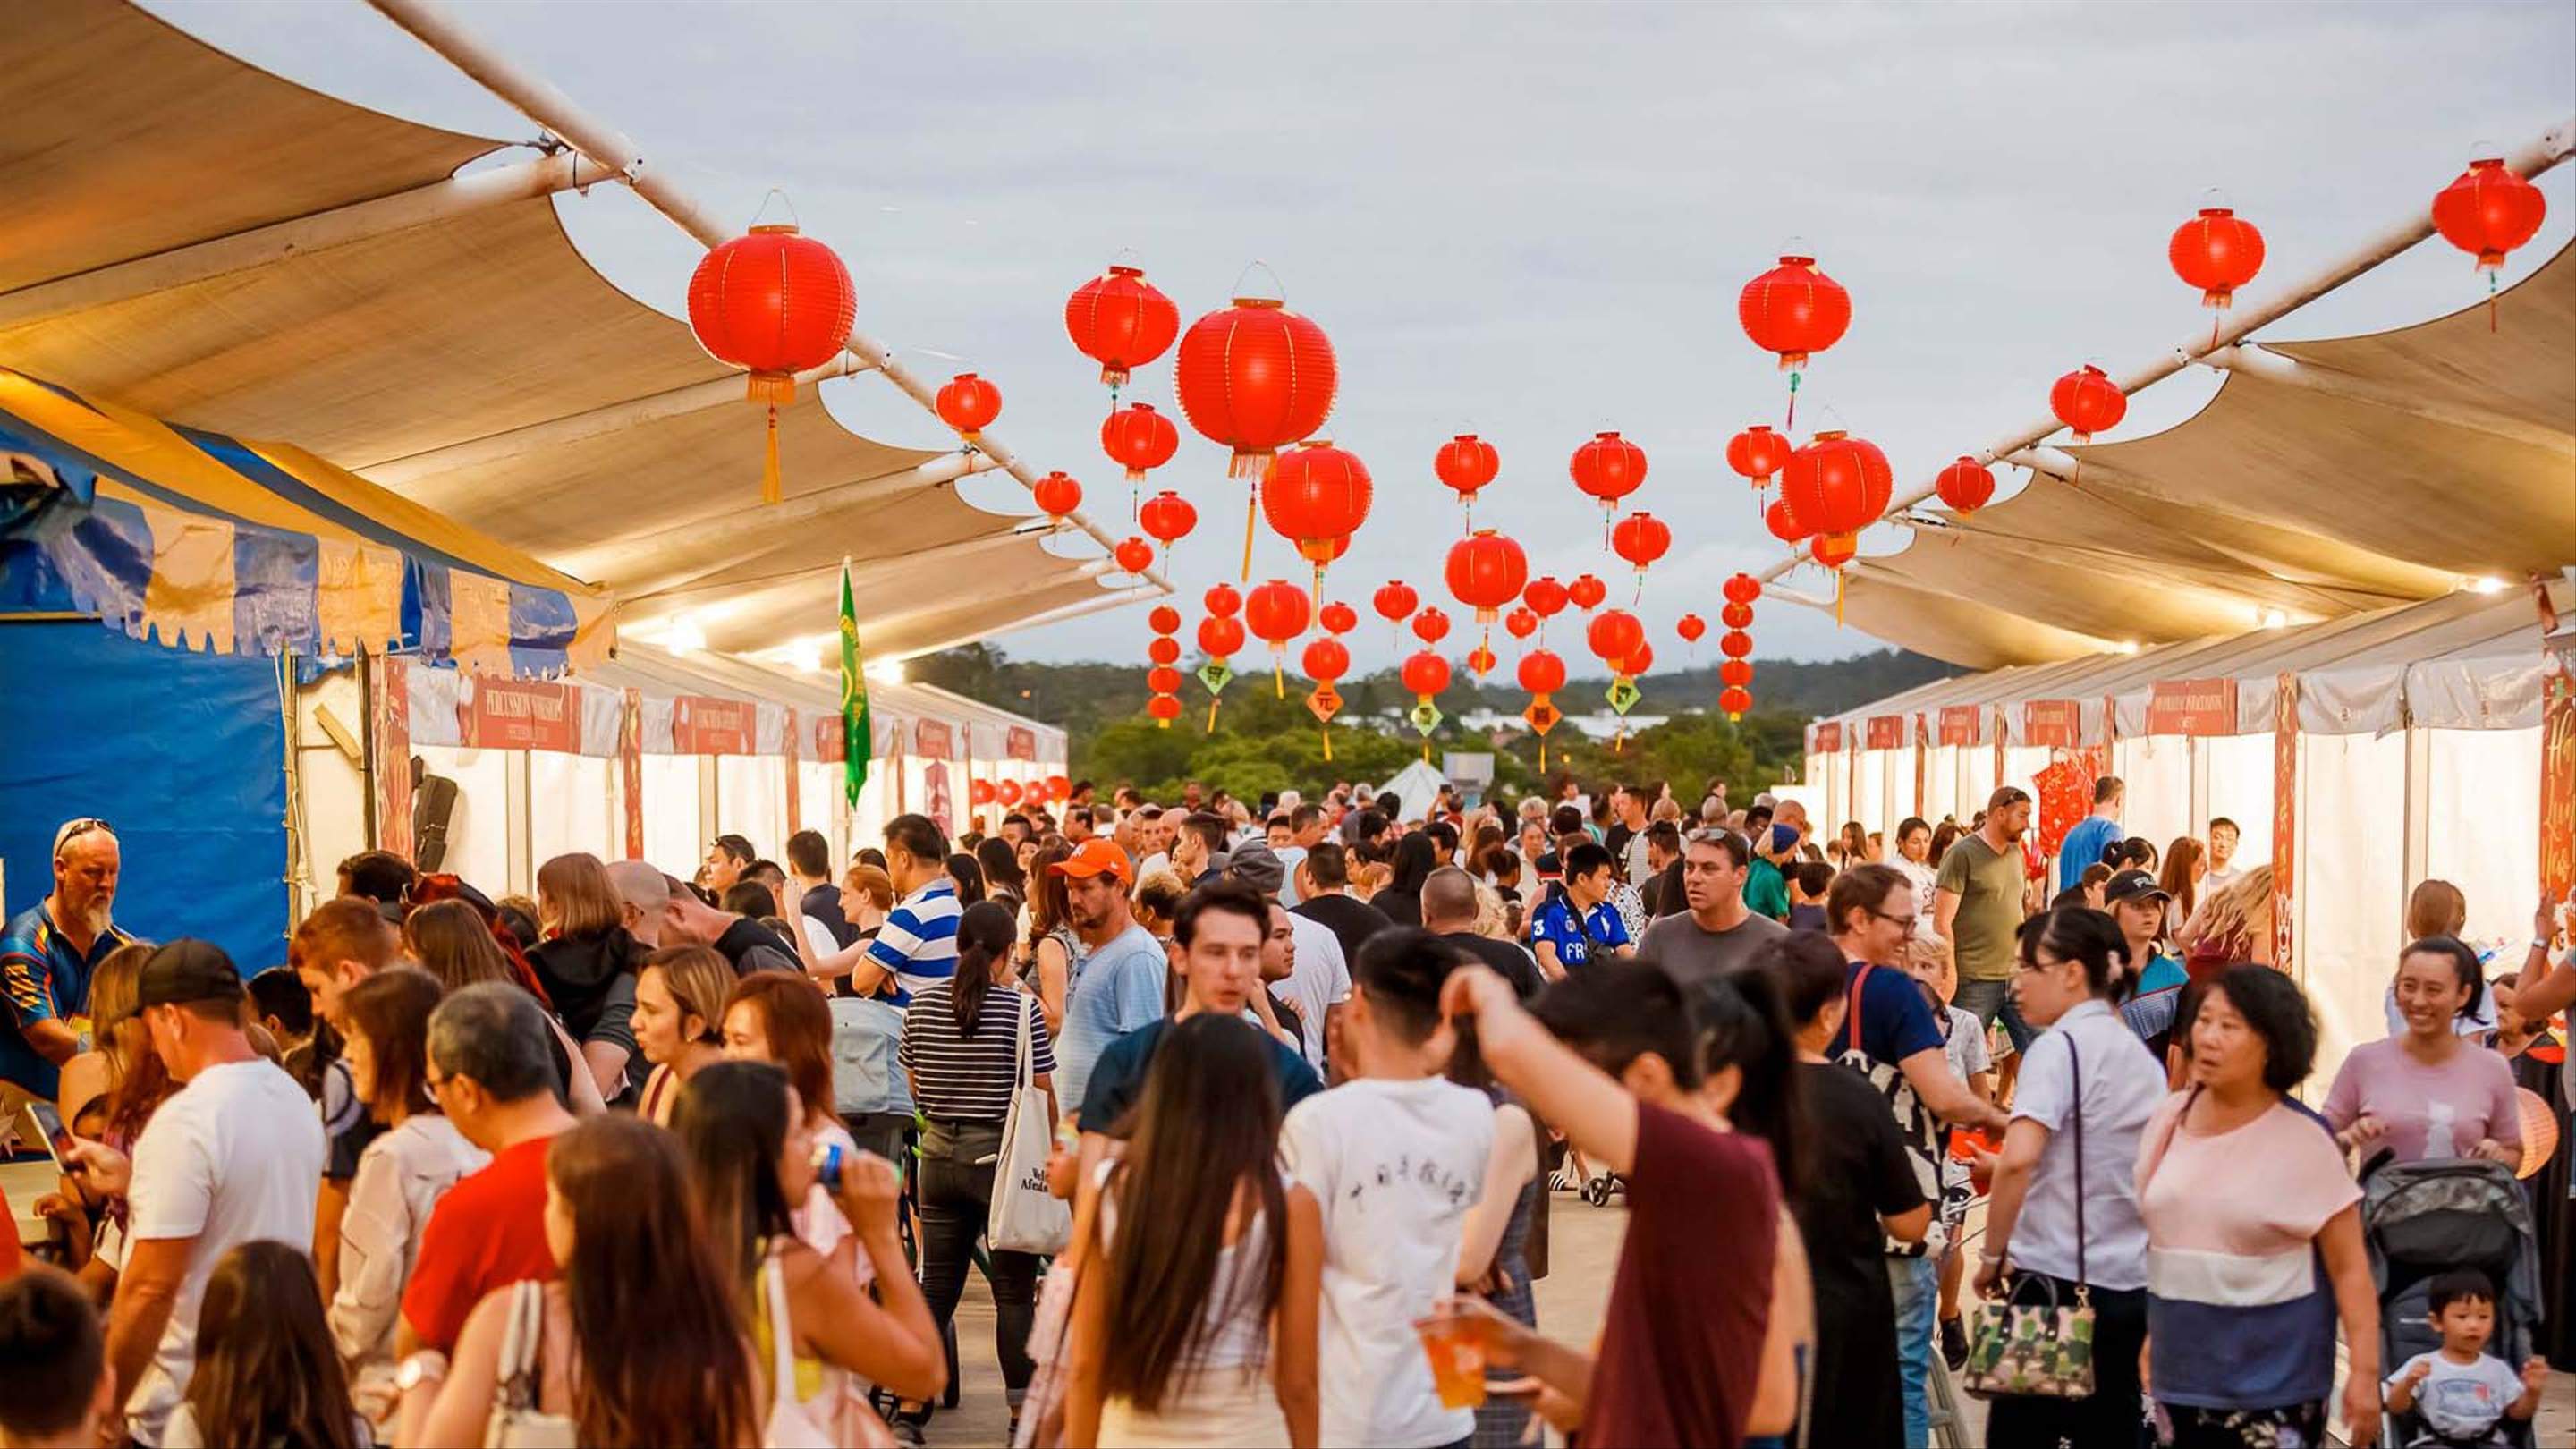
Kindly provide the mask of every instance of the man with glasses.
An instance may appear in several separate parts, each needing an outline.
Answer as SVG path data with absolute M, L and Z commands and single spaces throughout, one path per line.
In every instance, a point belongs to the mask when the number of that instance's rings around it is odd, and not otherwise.
M 131 939 L 111 922 L 120 866 L 118 839 L 104 820 L 83 817 L 65 823 L 56 833 L 52 853 L 53 889 L 44 899 L 12 920 L 0 937 L 0 996 L 6 997 L 9 1031 L 0 1034 L 0 1111 L 14 1121 L 23 1095 L 50 1102 L 58 1096 L 60 1067 L 83 1047 L 91 972 L 108 954 Z
M 1780 923 L 1753 912 L 1745 903 L 1744 891 L 1753 857 L 1751 845 L 1741 836 L 1717 829 L 1693 832 L 1683 846 L 1681 881 L 1687 912 L 1659 917 L 1644 933 L 1639 952 L 1687 986 L 1752 965 L 1765 945 L 1787 933 Z

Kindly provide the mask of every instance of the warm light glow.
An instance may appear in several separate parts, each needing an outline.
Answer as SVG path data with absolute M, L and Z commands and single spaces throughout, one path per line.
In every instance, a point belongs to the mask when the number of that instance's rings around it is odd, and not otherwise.
M 823 642 L 821 638 L 810 636 L 794 641 L 789 648 L 789 661 L 795 669 L 805 672 L 820 672 L 823 667 Z
M 673 621 L 668 630 L 666 644 L 671 654 L 683 656 L 703 650 L 708 646 L 703 628 L 694 618 L 684 616 Z
M 2134 655 L 2140 652 L 2140 644 L 2132 639 L 2119 642 L 2116 646 L 2116 651 L 2124 655 Z
M 865 667 L 865 674 L 873 681 L 889 684 L 899 685 L 904 682 L 905 674 L 902 661 L 895 659 L 883 659 L 868 663 Z
M 2506 587 L 2504 581 L 2493 577 L 2482 576 L 2469 580 L 2467 586 L 2470 590 L 2481 595 L 2493 595 Z
M 2281 609 L 2267 607 L 2258 611 L 2257 621 L 2260 628 L 2268 630 L 2281 628 L 2287 623 L 2287 616 Z

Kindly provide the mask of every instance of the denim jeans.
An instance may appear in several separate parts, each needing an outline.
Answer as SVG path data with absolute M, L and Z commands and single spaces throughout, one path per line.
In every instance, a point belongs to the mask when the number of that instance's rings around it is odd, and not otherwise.
M 1896 1312 L 1898 1361 L 1905 1429 L 1905 1449 L 1927 1449 L 1929 1438 L 1929 1378 L 1938 1294 L 1937 1262 L 1933 1257 L 1889 1257 L 1885 1260 Z
M 944 1333 L 953 1318 L 970 1265 L 972 1247 L 985 1232 L 996 1165 L 991 1159 L 1000 1151 L 1001 1123 L 933 1123 L 921 1140 L 921 1174 L 917 1187 L 921 1225 L 921 1275 L 925 1299 Z M 990 1252 L 992 1290 L 996 1312 L 996 1350 L 1006 1387 L 1015 1395 L 1027 1387 L 1034 1369 L 1026 1348 L 1034 1317 L 1038 1258 L 1026 1252 Z
M 1957 985 L 1952 1004 L 1975 1015 L 1982 1027 L 2000 1018 L 2016 1050 L 2025 1050 L 2037 1034 L 2023 1019 L 2011 1000 L 2009 979 L 1980 980 L 1962 978 Z

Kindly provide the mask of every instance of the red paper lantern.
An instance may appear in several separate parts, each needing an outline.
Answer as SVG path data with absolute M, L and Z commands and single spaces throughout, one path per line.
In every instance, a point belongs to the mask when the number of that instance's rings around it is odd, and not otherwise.
M 1504 616 L 1503 622 L 1508 633 L 1515 639 L 1526 639 L 1536 632 L 1540 625 L 1539 617 L 1525 606 L 1512 610 Z
M 830 362 L 844 350 L 855 318 L 855 290 L 845 266 L 831 249 L 788 225 L 764 225 L 710 250 L 694 269 L 687 295 L 688 320 L 700 345 L 720 362 L 747 370 L 747 399 L 769 410 L 763 502 L 776 503 L 781 495 L 777 447 L 777 409 L 794 401 L 794 375 Z
M 1329 634 L 1337 635 L 1349 632 L 1357 626 L 1358 620 L 1355 610 L 1345 602 L 1333 601 L 1324 604 L 1317 612 L 1318 626 Z
M 1594 655 L 1615 668 L 1646 644 L 1643 624 L 1633 615 L 1624 610 L 1609 609 L 1596 614 L 1589 622 L 1586 632 L 1587 645 Z
M 1337 387 L 1337 368 L 1331 341 L 1317 324 L 1274 299 L 1236 298 L 1231 307 L 1207 313 L 1181 337 L 1175 367 L 1176 394 L 1185 416 L 1203 437 L 1232 449 L 1229 476 L 1258 478 L 1278 448 L 1315 434 L 1331 411 Z
M 2125 415 L 2126 397 L 2100 368 L 2087 364 L 2059 378 L 2050 391 L 2051 408 L 2058 421 L 2071 429 L 2074 443 L 2088 443 L 2093 435 L 2116 426 Z
M 969 781 L 969 793 L 970 803 L 977 806 L 983 806 L 993 804 L 998 794 L 994 781 L 978 778 Z
M 1301 657 L 1301 668 L 1303 673 L 1323 684 L 1335 683 L 1351 665 L 1348 650 L 1338 639 L 1326 637 L 1311 641 L 1306 645 Z
M 1462 503 L 1471 506 L 1477 492 L 1497 477 L 1499 461 L 1496 449 L 1473 434 L 1460 434 L 1440 448 L 1435 457 L 1435 473 L 1440 482 L 1459 493 Z
M 1142 482 L 1146 472 L 1169 461 L 1178 447 L 1178 433 L 1171 420 L 1148 405 L 1138 402 L 1110 413 L 1101 427 L 1101 442 L 1105 454 L 1125 470 L 1125 479 L 1132 485 Z
M 1722 586 L 1722 595 L 1731 604 L 1749 605 L 1758 600 L 1763 592 L 1760 581 L 1748 573 L 1739 572 L 1730 576 Z
M 1567 678 L 1567 669 L 1562 659 L 1551 651 L 1542 648 L 1529 651 L 1518 663 L 1516 680 L 1524 691 L 1543 698 L 1563 688 Z
M 1996 485 L 1992 472 L 1972 456 L 1962 455 L 1941 471 L 1936 480 L 1936 493 L 1945 505 L 1957 513 L 1967 514 L 1983 506 L 1992 498 Z
M 1177 668 L 1166 666 L 1157 666 L 1147 672 L 1147 682 L 1150 690 L 1157 693 L 1176 694 L 1182 687 L 1183 677 Z
M 1443 691 L 1451 680 L 1451 667 L 1444 657 L 1430 650 L 1421 650 L 1407 657 L 1400 667 L 1400 680 L 1406 690 L 1425 700 Z
M 1748 629 L 1755 617 L 1752 607 L 1748 604 L 1730 602 L 1720 609 L 1720 622 L 1728 629 Z
M 1748 658 L 1730 658 L 1721 662 L 1718 673 L 1722 684 L 1740 687 L 1749 685 L 1754 677 L 1754 667 Z
M 1157 635 L 1172 635 L 1178 632 L 1182 621 L 1178 610 L 1169 604 L 1158 604 L 1149 612 L 1148 619 L 1149 629 Z
M 1447 635 L 1451 627 L 1451 622 L 1446 613 L 1434 605 L 1423 609 L 1414 615 L 1411 626 L 1413 633 L 1425 644 L 1436 645 Z
M 1567 597 L 1573 604 L 1587 613 L 1597 608 L 1606 600 L 1607 590 L 1602 581 L 1587 572 L 1579 575 L 1567 588 Z
M 1523 591 L 1523 603 L 1542 621 L 1553 617 L 1567 606 L 1569 599 L 1568 589 L 1552 576 L 1541 576 L 1529 583 Z
M 1847 532 L 1822 534 L 1815 537 L 1809 547 L 1811 557 L 1819 564 L 1832 569 L 1838 569 L 1852 560 L 1857 552 L 1857 534 Z
M 1731 630 L 1720 636 L 1719 645 L 1720 652 L 1730 659 L 1742 659 L 1748 657 L 1755 645 L 1749 634 L 1740 630 Z
M 1179 716 L 1181 708 L 1179 699 L 1173 693 L 1154 694 L 1147 706 L 1150 716 L 1165 726 Z
M 1242 597 L 1232 586 L 1220 582 L 1210 587 L 1203 596 L 1203 607 L 1210 616 L 1222 618 L 1236 614 L 1242 605 Z
M 1052 775 L 1047 778 L 1047 787 L 1050 798 L 1059 802 L 1069 799 L 1071 792 L 1071 782 L 1069 777 L 1064 775 Z
M 1244 622 L 1238 618 L 1227 616 L 1201 619 L 1197 632 L 1197 640 L 1202 652 L 1219 661 L 1228 658 L 1243 648 L 1246 637 Z
M 1314 565 L 1318 591 L 1325 565 L 1348 546 L 1348 541 L 1368 517 L 1374 489 L 1366 466 L 1354 455 L 1325 441 L 1315 441 L 1278 454 L 1266 474 L 1259 498 L 1263 514 L 1275 532 L 1292 542 L 1300 555 Z
M 1765 511 L 1764 519 L 1767 530 L 1776 538 L 1793 546 L 1812 533 L 1798 519 L 1785 496 L 1773 501 Z
M 1518 596 L 1527 580 L 1527 560 L 1519 543 L 1489 528 L 1460 539 L 1449 548 L 1444 572 L 1449 591 L 1458 602 L 1473 609 L 1478 623 L 1490 626 L 1500 611 Z
M 1740 686 L 1729 686 L 1721 690 L 1719 701 L 1720 708 L 1731 720 L 1739 718 L 1751 708 L 1752 700 L 1748 691 Z
M 1481 643 L 1468 652 L 1465 662 L 1472 675 L 1480 679 L 1497 668 L 1498 658 L 1487 645 Z
M 1795 451 L 1781 476 L 1781 497 L 1800 526 L 1827 533 L 1853 532 L 1872 523 L 1887 509 L 1893 493 L 1892 472 L 1883 453 L 1875 445 L 1834 429 L 1820 433 L 1806 446 Z
M 1622 438 L 1617 431 L 1604 431 L 1577 448 L 1570 459 L 1570 473 L 1579 491 L 1602 501 L 1606 513 L 1615 510 L 1620 499 L 1635 491 L 1644 482 L 1648 465 L 1644 450 Z
M 1706 621 L 1695 613 L 1685 613 L 1676 622 L 1676 632 L 1685 642 L 1694 644 L 1704 636 L 1707 628 Z
M 1793 370 L 1806 363 L 1810 355 L 1830 348 L 1842 337 L 1850 322 L 1852 310 L 1848 292 L 1816 267 L 1811 256 L 1783 255 L 1776 267 L 1747 283 L 1739 297 L 1739 319 L 1745 333 L 1759 349 L 1779 354 L 1781 370 Z
M 1613 551 L 1636 568 L 1641 575 L 1668 551 L 1671 541 L 1670 528 L 1645 511 L 1628 514 L 1613 528 L 1611 540 Z
M 1642 639 L 1632 653 L 1613 667 L 1618 674 L 1633 678 L 1646 674 L 1651 668 L 1654 656 L 1650 641 Z
M 1410 586 L 1398 581 L 1391 581 L 1374 592 L 1372 600 L 1374 611 L 1391 623 L 1400 622 L 1412 614 L 1418 606 L 1418 596 Z
M 1058 523 L 1080 507 L 1083 494 L 1078 481 L 1060 471 L 1053 471 L 1041 478 L 1032 490 L 1034 500 L 1039 508 Z
M 1197 514 L 1193 505 L 1172 490 L 1164 490 L 1142 504 L 1138 511 L 1138 523 L 1145 533 L 1160 542 L 1168 553 L 1170 546 L 1193 530 L 1197 521 Z
M 996 420 L 1001 409 L 1001 397 L 995 385 L 971 372 L 958 374 L 936 394 L 935 404 L 939 417 L 969 444 L 980 441 L 980 431 Z
M 1726 452 L 1730 467 L 1759 488 L 1766 487 L 1773 477 L 1786 462 L 1792 450 L 1789 440 L 1764 425 L 1754 425 L 1740 432 L 1731 439 Z
M 1065 326 L 1077 350 L 1102 365 L 1101 381 L 1113 387 L 1125 385 L 1132 369 L 1148 365 L 1170 347 L 1178 330 L 1178 309 L 1164 293 L 1146 281 L 1141 268 L 1113 265 L 1075 290 L 1066 303 Z
M 1176 639 L 1166 636 L 1157 636 L 1149 642 L 1147 653 L 1150 661 L 1157 665 L 1171 665 L 1178 661 L 1181 651 L 1179 643 Z
M 1245 599 L 1244 618 L 1252 634 L 1270 644 L 1275 652 L 1306 629 L 1311 620 L 1311 607 L 1305 591 L 1283 580 L 1273 579 L 1255 587 Z
M 2233 292 L 2254 279 L 2264 261 L 2265 245 L 2260 230 L 2225 207 L 2207 207 L 2176 229 L 2169 242 L 2168 260 L 2179 279 L 2203 292 L 2203 306 L 2223 310 L 2231 305 Z
M 2435 226 L 2452 245 L 2475 256 L 2477 269 L 2490 272 L 2500 269 L 2508 253 L 2530 241 L 2546 217 L 2546 195 L 2530 181 L 2506 167 L 2500 157 L 2473 160 L 2467 169 L 2434 198 L 2431 209 Z
M 1131 536 L 1120 541 L 1113 549 L 1113 559 L 1119 569 L 1127 573 L 1141 575 L 1153 565 L 1152 547 L 1141 538 Z

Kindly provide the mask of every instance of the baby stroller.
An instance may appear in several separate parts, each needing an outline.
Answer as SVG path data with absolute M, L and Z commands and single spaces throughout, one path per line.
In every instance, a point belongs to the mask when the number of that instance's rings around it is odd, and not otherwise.
M 2475 1268 L 2497 1286 L 2496 1327 L 2485 1351 L 2517 1369 L 2532 1354 L 2541 1301 L 2539 1250 L 2534 1220 L 2521 1187 L 2507 1166 L 2484 1160 L 2429 1160 L 2382 1165 L 2366 1173 L 2362 1223 L 2381 1311 L 2382 1361 L 2385 1373 L 2440 1345 L 2428 1322 L 2427 1291 L 2430 1279 L 2452 1269 Z M 2392 1446 L 2445 1442 L 2431 1436 L 2420 1416 L 2390 1414 L 2384 1442 Z M 2507 1419 L 2499 1427 L 2508 1443 L 2527 1449 L 2533 1443 L 2531 1422 Z

